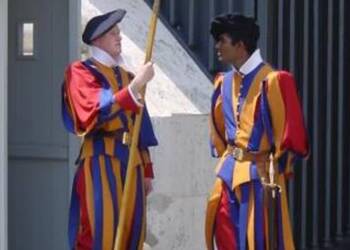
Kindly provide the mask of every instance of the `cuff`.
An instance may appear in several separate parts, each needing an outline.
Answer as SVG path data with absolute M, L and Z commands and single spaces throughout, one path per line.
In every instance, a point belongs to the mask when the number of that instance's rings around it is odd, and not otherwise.
M 129 88 L 126 88 L 126 87 L 114 94 L 114 99 L 122 108 L 126 110 L 130 110 L 134 112 L 137 112 L 139 108 L 138 104 L 135 102 L 132 94 L 130 90 L 129 92 Z
M 138 100 L 141 100 L 142 98 L 141 94 L 139 93 L 138 92 L 136 97 L 132 90 L 130 86 L 128 88 L 129 93 L 133 100 L 137 105 L 137 106 L 141 107 L 145 106 Z
M 153 165 L 152 163 L 147 163 L 145 166 L 144 174 L 145 178 L 152 178 L 152 179 L 154 178 Z

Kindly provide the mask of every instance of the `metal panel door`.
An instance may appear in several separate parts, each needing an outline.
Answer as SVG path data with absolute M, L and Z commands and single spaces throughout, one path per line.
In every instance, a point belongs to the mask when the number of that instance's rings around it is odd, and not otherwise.
M 60 0 L 10 0 L 9 5 L 9 49 L 8 53 L 9 67 L 9 105 L 8 109 L 9 117 L 9 197 L 9 249 L 55 249 L 59 250 L 67 249 L 66 229 L 69 195 L 69 176 L 67 159 L 68 155 L 68 137 L 63 128 L 60 115 L 60 87 L 63 77 L 63 71 L 69 57 L 69 46 L 68 42 L 69 30 L 69 2 Z

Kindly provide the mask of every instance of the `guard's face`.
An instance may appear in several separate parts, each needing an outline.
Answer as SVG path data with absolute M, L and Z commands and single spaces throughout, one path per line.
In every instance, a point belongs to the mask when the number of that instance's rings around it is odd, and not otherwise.
M 216 41 L 216 43 L 215 47 L 217 51 L 218 60 L 225 64 L 233 64 L 233 65 L 240 59 L 242 47 L 242 45 L 244 49 L 244 46 L 241 41 L 234 44 L 232 44 L 232 40 L 230 36 L 225 33 L 220 35 L 218 41 Z
M 94 41 L 96 45 L 108 53 L 114 58 L 117 58 L 120 54 L 122 50 L 121 39 L 122 41 L 120 30 L 118 25 L 115 25 L 115 26 L 102 36 Z

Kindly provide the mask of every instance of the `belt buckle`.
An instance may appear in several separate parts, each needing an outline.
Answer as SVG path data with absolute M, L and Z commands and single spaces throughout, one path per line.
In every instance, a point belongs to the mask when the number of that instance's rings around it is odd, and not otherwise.
M 237 160 L 242 161 L 244 156 L 244 152 L 243 149 L 239 148 L 235 147 L 237 148 L 234 148 L 232 153 L 234 158 Z
M 130 134 L 127 132 L 123 132 L 122 139 L 122 143 L 125 145 L 129 145 L 130 143 Z

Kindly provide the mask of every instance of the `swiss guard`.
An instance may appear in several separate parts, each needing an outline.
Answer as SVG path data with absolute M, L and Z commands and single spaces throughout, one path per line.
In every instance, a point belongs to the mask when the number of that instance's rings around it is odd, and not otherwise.
M 259 34 L 259 27 L 253 18 L 240 15 L 227 14 L 215 17 L 211 24 L 210 31 L 215 41 L 218 59 L 229 67 L 229 71 L 218 74 L 214 82 L 214 90 L 210 117 L 212 154 L 220 159 L 215 169 L 216 180 L 207 204 L 206 229 L 206 239 L 207 249 L 232 250 L 256 250 L 268 249 L 291 250 L 295 249 L 288 210 L 286 183 L 293 173 L 292 166 L 296 159 L 308 156 L 308 141 L 301 108 L 294 78 L 289 72 L 276 70 L 271 67 L 262 57 L 257 45 Z
M 157 142 L 147 110 L 140 98 L 140 93 L 145 86 L 154 76 L 154 71 L 152 62 L 144 64 L 135 75 L 123 68 L 121 54 L 122 49 L 120 29 L 118 25 L 126 14 L 125 10 L 119 9 L 105 14 L 93 17 L 87 24 L 82 36 L 83 42 L 90 46 L 92 57 L 86 60 L 73 62 L 66 68 L 64 84 L 62 90 L 62 111 L 64 124 L 68 131 L 82 138 L 81 150 L 77 160 L 78 167 L 76 171 L 72 191 L 69 218 L 69 239 L 70 249 L 81 250 L 109 250 L 113 249 L 116 233 L 123 233 L 125 240 L 125 248 L 117 250 L 142 249 L 145 238 L 146 219 L 145 197 L 152 189 L 152 183 L 153 173 L 149 147 L 156 146 Z M 131 142 L 134 118 L 142 106 L 144 111 L 138 147 L 138 155 L 135 167 L 137 172 L 136 177 L 128 197 L 128 204 L 122 204 L 123 193 L 129 156 L 129 146 Z M 125 225 L 120 226 L 120 206 L 126 206 Z

